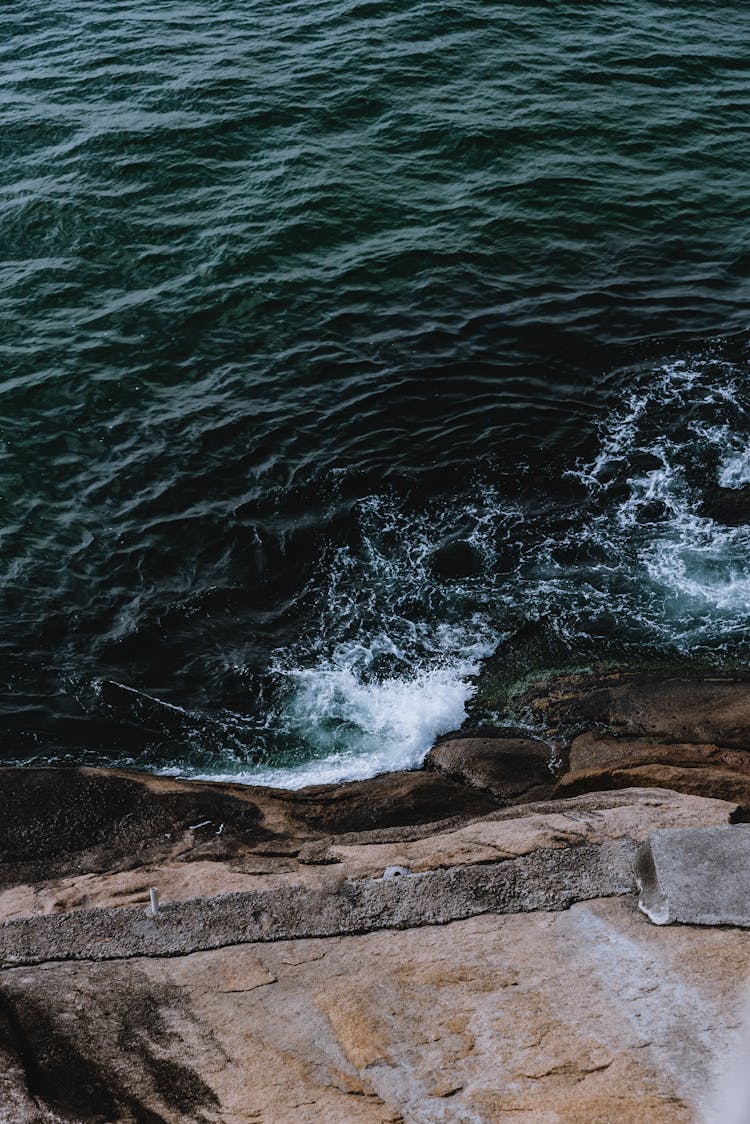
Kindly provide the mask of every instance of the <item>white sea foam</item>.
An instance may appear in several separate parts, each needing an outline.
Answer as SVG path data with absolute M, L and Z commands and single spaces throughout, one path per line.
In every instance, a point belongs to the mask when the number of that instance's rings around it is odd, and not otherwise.
M 359 779 L 382 772 L 418 767 L 437 736 L 462 724 L 473 688 L 469 678 L 499 641 L 490 603 L 483 606 L 498 534 L 501 538 L 522 519 L 517 506 L 499 503 L 492 488 L 477 489 L 477 495 L 457 512 L 443 505 L 407 515 L 393 497 L 371 496 L 359 503 L 360 544 L 338 548 L 330 554 L 316 621 L 307 638 L 277 652 L 270 670 L 283 701 L 270 720 L 285 748 L 272 754 L 273 764 L 262 764 L 226 774 L 244 782 L 294 788 L 312 784 Z M 462 537 L 487 565 L 483 574 L 447 580 L 436 578 L 430 567 L 431 554 L 455 531 L 458 523 Z
M 594 490 L 613 494 L 612 507 L 587 530 L 610 548 L 624 579 L 629 577 L 633 587 L 633 608 L 642 621 L 679 644 L 711 639 L 733 617 L 737 625 L 750 608 L 750 534 L 746 527 L 728 528 L 702 513 L 702 489 L 714 479 L 724 487 L 738 487 L 750 481 L 750 441 L 747 411 L 735 366 L 707 358 L 668 364 L 643 376 L 620 408 L 614 411 L 602 426 L 599 452 L 589 464 L 579 465 L 574 474 Z M 634 472 L 632 466 L 651 461 L 654 467 Z
M 307 785 L 361 779 L 384 772 L 417 767 L 438 735 L 460 726 L 465 717 L 465 705 L 472 689 L 466 677 L 477 670 L 477 660 L 460 659 L 407 676 L 365 682 L 350 666 L 328 664 L 295 673 L 296 685 L 285 720 L 306 739 L 308 759 L 300 763 L 255 767 L 225 775 L 226 780 L 296 789 Z
M 750 483 L 750 441 L 739 447 L 735 444 L 725 455 L 719 467 L 718 481 L 721 486 L 727 488 L 738 488 Z
M 418 766 L 437 735 L 462 724 L 478 664 L 520 621 L 549 620 L 574 649 L 578 637 L 617 637 L 642 647 L 690 650 L 744 635 L 750 609 L 750 529 L 720 525 L 703 511 L 704 488 L 713 481 L 735 488 L 750 481 L 750 420 L 739 370 L 709 357 L 637 372 L 619 406 L 603 421 L 594 457 L 570 471 L 584 484 L 589 498 L 564 522 L 551 527 L 485 485 L 457 501 L 408 511 L 392 496 L 369 496 L 357 505 L 359 541 L 330 551 L 318 580 L 319 610 L 307 636 L 277 652 L 270 671 L 278 701 L 266 724 L 274 733 L 267 756 L 256 766 L 235 765 L 228 750 L 225 763 L 201 775 L 290 788 L 369 777 L 381 772 Z M 480 561 L 477 572 L 448 579 L 433 574 L 431 559 L 436 548 L 454 536 L 469 544 Z

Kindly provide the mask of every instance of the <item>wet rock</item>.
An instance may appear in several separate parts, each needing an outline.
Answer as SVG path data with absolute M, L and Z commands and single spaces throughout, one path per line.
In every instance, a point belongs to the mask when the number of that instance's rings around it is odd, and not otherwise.
M 499 803 L 490 792 L 477 791 L 447 778 L 420 771 L 403 771 L 383 775 L 359 782 L 314 786 L 292 792 L 265 790 L 261 807 L 277 813 L 283 809 L 290 830 L 296 834 L 328 835 L 399 829 L 485 814 Z
M 164 853 L 172 853 L 180 838 L 189 839 L 191 845 L 200 844 L 212 827 L 214 834 L 222 823 L 227 836 L 234 835 L 239 845 L 254 844 L 270 835 L 260 824 L 262 813 L 249 791 L 238 786 L 193 785 L 124 771 L 97 769 L 1 768 L 0 773 L 0 803 L 5 813 L 0 819 L 0 886 L 15 873 L 27 878 L 68 870 L 101 870 L 136 861 L 143 862 Z
M 433 773 L 414 771 L 386 774 L 363 782 L 313 787 L 293 792 L 238 785 L 183 781 L 124 771 L 99 769 L 1 768 L 0 777 L 0 889 L 60 877 L 144 869 L 166 861 L 197 864 L 238 861 L 245 855 L 269 854 L 282 864 L 295 856 L 308 841 L 351 833 L 413 831 L 442 820 L 455 822 L 487 813 L 499 805 L 492 793 L 475 789 Z M 123 887 L 138 880 L 123 878 Z
M 750 523 L 750 483 L 737 488 L 727 488 L 716 485 L 706 490 L 701 506 L 701 513 L 720 523 L 730 526 L 738 526 Z
M 598 728 L 629 737 L 750 749 L 750 676 L 741 673 L 693 672 L 654 669 L 646 671 L 609 671 L 599 674 L 577 674 L 557 676 L 533 687 L 517 700 L 517 707 L 528 712 L 532 720 L 559 734 Z
M 575 737 L 569 749 L 569 767 L 558 779 L 556 791 L 560 795 L 597 790 L 650 786 L 673 789 L 681 792 L 734 801 L 739 804 L 750 804 L 750 751 L 702 743 L 666 743 L 653 739 L 635 739 L 624 736 L 614 737 L 590 731 Z
M 486 790 L 503 802 L 544 799 L 552 792 L 553 782 L 551 751 L 544 742 L 524 736 L 466 736 L 459 734 L 442 738 L 430 751 L 425 761 L 425 768 L 439 771 L 463 784 Z
M 514 700 L 520 684 L 525 684 L 531 672 L 538 674 L 548 669 L 575 668 L 580 662 L 587 664 L 586 653 L 572 650 L 570 640 L 559 632 L 552 620 L 539 621 L 526 621 L 509 636 L 495 653 L 483 661 L 477 675 L 473 677 L 474 691 L 467 703 L 467 716 L 473 726 L 503 723 L 517 720 L 508 717 L 508 712 L 514 708 Z
M 661 925 L 676 922 L 700 925 L 730 925 L 750 927 L 750 825 L 740 824 L 733 826 L 663 830 L 653 833 L 638 851 L 635 868 L 640 891 L 639 907 L 654 923 Z

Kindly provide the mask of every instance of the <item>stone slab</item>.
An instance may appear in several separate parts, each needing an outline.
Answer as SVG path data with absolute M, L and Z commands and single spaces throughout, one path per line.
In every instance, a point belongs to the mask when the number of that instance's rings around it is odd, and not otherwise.
M 158 1121 L 167 1124 L 626 1124 L 746 1124 L 747 1118 L 731 1111 L 728 1094 L 743 1093 L 748 1084 L 745 982 L 750 971 L 750 938 L 742 928 L 652 927 L 627 896 L 573 904 L 569 910 L 481 916 L 452 924 L 336 938 L 244 945 L 172 958 L 67 962 L 0 971 L 0 1123 L 9 1124 Z
M 602 844 L 540 850 L 515 859 L 391 877 L 357 880 L 340 878 L 333 870 L 327 882 L 314 888 L 301 884 L 259 891 L 194 898 L 165 905 L 155 916 L 141 907 L 90 909 L 9 921 L 0 925 L 0 966 L 34 964 L 54 960 L 103 960 L 145 956 L 172 956 L 236 944 L 341 935 L 446 923 L 490 912 L 503 913 L 568 909 L 573 902 L 632 892 L 635 842 L 624 839 Z
M 639 908 L 656 924 L 663 925 L 675 922 L 699 925 L 726 925 L 750 927 L 750 823 L 725 826 L 661 830 L 652 833 L 638 851 L 635 866 L 636 878 L 640 892 Z

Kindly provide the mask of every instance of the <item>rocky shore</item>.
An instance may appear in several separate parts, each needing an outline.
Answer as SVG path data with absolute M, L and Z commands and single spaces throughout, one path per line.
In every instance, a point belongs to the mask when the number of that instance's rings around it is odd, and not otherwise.
M 732 871 L 732 856 L 745 854 L 750 816 L 750 677 L 732 671 L 606 668 L 550 675 L 505 694 L 492 719 L 439 738 L 420 770 L 295 792 L 183 781 L 102 769 L 0 769 L 0 1120 L 21 1124 L 43 1121 L 347 1122 L 520 1121 L 569 1122 L 729 1120 L 724 1098 L 744 1027 L 745 984 L 750 966 L 741 870 Z M 635 871 L 658 882 L 679 866 L 682 840 L 690 857 L 669 892 L 649 888 L 654 920 L 678 918 L 683 882 L 691 883 L 690 925 L 656 925 L 639 907 Z M 722 916 L 722 894 L 732 893 L 734 914 Z M 159 910 L 149 908 L 149 888 L 158 889 Z

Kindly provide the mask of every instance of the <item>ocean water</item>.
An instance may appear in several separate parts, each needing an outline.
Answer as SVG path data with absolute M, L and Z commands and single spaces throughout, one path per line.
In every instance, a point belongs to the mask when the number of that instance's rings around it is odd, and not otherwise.
M 552 3 L 311 0 L 107 0 L 6 0 L 0 37 L 0 670 L 0 751 L 5 761 L 107 764 L 293 786 L 418 765 L 436 735 L 463 722 L 480 660 L 532 626 L 565 639 L 572 651 L 749 661 L 750 527 L 723 525 L 704 506 L 707 489 L 750 484 L 750 131 L 750 7 L 713 1 Z

